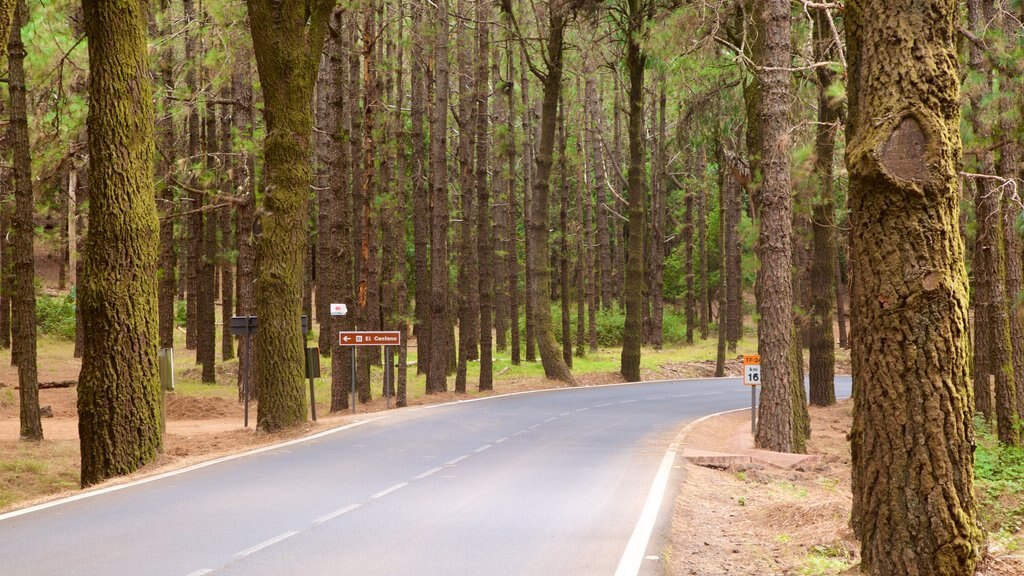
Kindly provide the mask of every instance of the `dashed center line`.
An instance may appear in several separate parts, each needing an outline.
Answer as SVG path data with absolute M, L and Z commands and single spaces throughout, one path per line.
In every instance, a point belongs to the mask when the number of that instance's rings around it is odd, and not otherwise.
M 426 478 L 442 470 L 442 467 L 436 467 L 418 475 L 413 478 L 417 480 L 421 480 Z
M 213 573 L 213 569 L 205 568 L 204 569 L 200 569 L 190 573 L 185 576 L 204 576 Z
M 561 417 L 563 417 L 571 415 L 573 413 L 570 411 L 568 412 L 564 412 L 559 415 Z
M 585 408 L 581 408 L 574 411 L 577 413 L 583 412 L 588 410 L 591 408 L 586 407 Z
M 297 534 L 297 531 L 290 531 L 270 539 L 240 552 L 235 555 L 236 558 L 243 558 L 280 542 Z
M 402 482 L 379 492 L 371 496 L 372 499 L 377 499 L 400 489 L 410 484 L 407 482 Z
M 610 407 L 611 406 L 615 404 L 613 403 L 604 403 L 606 404 L 601 404 L 596 406 L 596 408 Z
M 463 455 L 453 459 L 445 463 L 446 466 L 452 466 L 470 457 L 470 455 L 466 454 L 468 455 Z
M 545 423 L 549 423 L 557 419 L 555 418 L 557 417 L 550 417 L 543 422 Z
M 321 524 L 350 512 L 360 507 L 360 504 L 353 504 L 330 513 L 313 520 L 313 524 Z
M 479 453 L 484 451 L 492 447 L 492 445 L 490 444 L 486 444 L 474 450 L 474 453 Z
M 619 404 L 624 404 L 637 402 L 638 401 L 634 399 L 632 400 L 628 400 L 620 401 Z
M 498 439 L 494 441 L 494 444 L 499 444 L 507 440 L 508 440 L 509 437 L 506 436 Z
M 516 437 L 521 435 L 525 433 L 527 431 L 525 430 L 520 430 L 512 435 L 512 437 Z
M 535 429 L 541 426 L 543 424 L 537 423 L 539 424 L 535 424 L 529 427 L 528 429 Z

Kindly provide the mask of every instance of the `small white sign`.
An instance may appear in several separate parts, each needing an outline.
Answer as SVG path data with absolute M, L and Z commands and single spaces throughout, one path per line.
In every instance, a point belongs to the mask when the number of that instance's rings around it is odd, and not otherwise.
M 343 316 L 347 315 L 347 308 L 346 304 L 342 303 L 331 303 L 330 306 L 330 316 Z
M 760 385 L 760 377 L 761 373 L 759 364 L 748 364 L 744 366 L 744 385 L 755 386 Z

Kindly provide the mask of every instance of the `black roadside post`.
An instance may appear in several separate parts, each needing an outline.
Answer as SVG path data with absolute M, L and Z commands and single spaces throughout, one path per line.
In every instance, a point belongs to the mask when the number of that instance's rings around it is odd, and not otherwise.
M 249 413 L 249 406 L 252 385 L 254 378 L 254 366 L 251 343 L 251 338 L 256 333 L 258 326 L 258 316 L 232 316 L 229 325 L 231 334 L 238 336 L 244 336 L 245 340 L 247 365 L 240 368 L 243 374 L 244 427 L 248 429 Z M 302 333 L 304 337 L 308 330 L 308 319 L 304 314 L 301 318 Z
M 250 391 L 253 377 L 253 368 L 251 338 L 256 332 L 258 321 L 256 316 L 231 316 L 229 325 L 231 334 L 244 337 L 246 350 L 246 356 L 247 362 L 245 366 L 240 366 L 243 376 L 244 427 L 248 428 Z
M 305 350 L 306 361 L 305 365 L 306 369 L 306 375 L 309 380 L 311 415 L 313 423 L 317 421 L 315 396 L 314 379 L 321 376 L 320 370 L 319 351 L 319 347 L 307 347 Z

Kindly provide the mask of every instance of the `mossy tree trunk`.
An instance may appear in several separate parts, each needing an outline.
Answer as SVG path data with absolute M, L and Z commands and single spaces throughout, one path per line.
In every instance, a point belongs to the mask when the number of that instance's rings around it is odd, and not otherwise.
M 494 252 L 495 233 L 492 221 L 490 185 L 488 170 L 491 151 L 491 141 L 489 96 L 492 92 L 490 74 L 491 47 L 489 22 L 492 10 L 490 0 L 481 0 L 476 6 L 477 26 L 476 104 L 477 108 L 476 171 L 477 211 L 476 236 L 478 243 L 479 273 L 479 322 L 480 372 L 477 389 L 484 391 L 493 389 L 493 361 L 492 336 L 494 304 L 494 270 L 498 268 Z
M 527 230 L 531 245 L 527 264 L 532 283 L 529 288 L 529 300 L 532 304 L 534 330 L 537 346 L 546 377 L 574 384 L 575 380 L 563 358 L 555 338 L 551 310 L 551 271 L 548 261 L 548 249 L 550 242 L 548 211 L 550 195 L 550 179 L 553 160 L 557 114 L 562 85 L 564 36 L 567 19 L 566 8 L 562 2 L 555 2 L 550 9 L 545 43 L 547 70 L 543 77 L 543 98 L 541 108 L 539 143 L 535 158 L 535 170 L 531 197 L 528 206 L 529 216 Z
M 153 459 L 162 447 L 159 416 L 157 273 L 158 221 L 153 187 L 154 119 L 147 53 L 145 16 L 141 3 L 130 0 L 88 0 L 83 3 L 90 65 L 88 129 L 89 171 L 89 225 L 79 291 L 83 323 L 84 351 L 78 389 L 79 432 L 81 449 L 81 485 L 87 486 L 117 475 L 130 473 Z
M 43 440 L 43 433 L 40 418 L 36 345 L 34 235 L 34 199 L 32 179 L 32 162 L 27 110 L 25 67 L 26 52 L 20 28 L 28 22 L 28 11 L 23 0 L 18 0 L 10 35 L 9 50 L 9 89 L 11 106 L 9 131 L 14 154 L 15 208 L 11 223 L 12 237 L 12 260 L 11 267 L 14 278 L 12 298 L 12 359 L 18 368 L 20 436 L 23 440 Z
M 628 0 L 627 7 L 628 28 L 625 61 L 629 82 L 627 131 L 629 143 L 629 160 L 627 172 L 628 218 L 625 250 L 626 254 L 624 294 L 625 322 L 619 372 L 627 382 L 640 381 L 640 370 L 644 273 L 643 247 L 644 225 L 644 201 L 645 181 L 642 134 L 644 69 L 647 59 L 640 46 L 640 32 L 644 17 L 641 13 L 641 0 Z
M 975 335 L 974 378 L 975 393 L 980 396 L 989 394 L 990 378 L 994 379 L 994 397 L 988 401 L 993 406 L 1000 441 L 1012 445 L 1018 443 L 1020 437 L 1014 423 L 1018 416 L 1010 336 L 1011 332 L 1006 290 L 1006 248 L 1004 244 L 1001 203 L 1002 190 L 988 177 L 974 178 L 977 228 L 975 259 L 973 263 L 975 294 L 977 301 Z M 993 133 L 991 124 L 987 117 L 987 101 L 993 98 L 992 69 L 977 43 L 970 43 L 970 65 L 975 74 L 967 90 L 971 108 L 971 122 L 979 149 L 973 156 L 973 172 L 990 175 L 995 173 L 995 164 L 990 145 Z M 976 36 L 984 37 L 995 8 L 993 0 L 968 0 L 968 23 Z
M 303 339 L 300 324 L 304 275 L 302 259 L 295 256 L 306 252 L 307 197 L 312 180 L 311 160 L 313 87 L 334 0 L 248 0 L 249 17 L 259 75 L 264 93 L 267 133 L 265 142 L 266 186 L 260 224 L 263 236 L 257 241 L 256 258 L 255 305 L 260 322 L 256 349 L 259 390 L 258 428 L 271 432 L 306 421 Z
M 792 224 L 792 199 L 790 183 L 790 144 L 788 112 L 790 104 L 790 9 L 787 0 L 768 0 L 754 3 L 754 17 L 759 30 L 754 41 L 753 60 L 758 65 L 757 78 L 747 92 L 748 112 L 748 140 L 751 144 L 753 173 L 759 184 L 756 194 L 760 226 L 757 248 L 760 264 L 757 281 L 758 323 L 758 345 L 762 370 L 762 391 L 755 442 L 758 447 L 781 452 L 804 452 L 805 429 L 797 389 L 803 390 L 801 381 L 794 382 L 795 367 L 799 361 L 799 349 L 794 350 L 796 334 L 793 323 Z
M 157 162 L 158 178 L 160 182 L 158 205 L 162 218 L 160 224 L 159 284 L 158 295 L 160 348 L 173 348 L 175 321 L 175 300 L 177 292 L 177 249 L 174 236 L 174 221 L 170 216 L 176 208 L 176 190 L 171 184 L 175 164 L 170 160 L 175 156 L 176 127 L 170 109 L 174 78 L 174 51 L 172 17 L 169 0 L 160 0 L 159 7 L 161 28 L 160 33 L 164 45 L 160 54 L 158 69 L 160 86 L 159 91 L 164 95 L 163 106 L 157 117 L 157 132 L 159 152 Z
M 427 394 L 447 392 L 448 346 L 451 330 L 448 317 L 450 288 L 449 282 L 447 237 L 448 233 L 448 182 L 447 149 L 449 73 L 448 66 L 448 43 L 449 33 L 447 0 L 440 0 L 434 10 L 430 26 L 433 30 L 431 57 L 434 63 L 434 83 L 436 89 L 432 103 L 430 123 L 430 196 L 432 204 L 431 227 L 429 299 L 430 323 L 429 348 L 425 351 L 430 356 L 427 374 L 426 389 Z
M 970 379 L 970 349 L 967 302 L 968 294 L 959 226 L 960 97 L 956 41 L 959 3 L 949 0 L 864 0 L 848 2 L 844 13 L 850 71 L 847 163 L 850 185 L 853 324 L 851 333 L 854 388 L 854 420 L 851 432 L 853 509 L 852 526 L 861 543 L 862 571 L 875 574 L 972 575 L 982 550 L 973 485 L 973 402 Z
M 809 373 L 810 403 L 817 406 L 827 406 L 835 403 L 835 339 L 833 333 L 833 312 L 835 308 L 835 278 L 836 234 L 833 180 L 833 160 L 840 110 L 840 103 L 829 95 L 829 89 L 834 81 L 835 74 L 826 67 L 819 67 L 817 71 L 818 87 L 818 123 L 815 144 L 815 170 L 818 180 L 817 196 L 814 200 L 812 210 L 812 258 L 809 281 L 812 285 L 809 321 L 809 346 L 810 350 Z M 835 58 L 836 51 L 824 8 L 814 12 L 814 42 L 815 60 L 820 61 Z

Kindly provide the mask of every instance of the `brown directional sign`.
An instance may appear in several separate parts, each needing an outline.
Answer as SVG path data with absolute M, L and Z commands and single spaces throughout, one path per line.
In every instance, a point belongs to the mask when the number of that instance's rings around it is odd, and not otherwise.
M 401 331 L 395 331 L 371 332 L 369 331 L 343 331 L 339 333 L 339 346 L 396 346 L 401 344 Z

